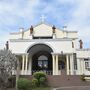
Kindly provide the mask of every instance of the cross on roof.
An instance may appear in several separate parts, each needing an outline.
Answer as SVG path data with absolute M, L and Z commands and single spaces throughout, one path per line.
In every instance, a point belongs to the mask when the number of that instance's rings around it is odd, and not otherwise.
M 41 22 L 44 22 L 46 18 L 44 15 L 40 15 L 42 16 L 39 18 L 41 18 Z

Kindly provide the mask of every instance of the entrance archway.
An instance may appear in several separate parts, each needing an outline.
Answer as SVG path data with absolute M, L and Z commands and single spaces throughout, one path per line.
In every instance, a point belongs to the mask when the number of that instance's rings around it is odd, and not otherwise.
M 29 54 L 32 59 L 32 73 L 38 71 L 43 71 L 47 73 L 48 74 L 52 74 L 52 57 L 51 52 L 53 52 L 52 48 L 47 45 L 43 44 L 37 44 L 33 46 L 28 50 L 28 52 Z
M 32 60 L 32 70 L 35 71 L 41 71 L 39 70 L 44 71 L 51 71 L 52 69 L 52 58 L 51 54 L 45 51 L 41 51 L 37 52 L 37 53 L 33 55 Z

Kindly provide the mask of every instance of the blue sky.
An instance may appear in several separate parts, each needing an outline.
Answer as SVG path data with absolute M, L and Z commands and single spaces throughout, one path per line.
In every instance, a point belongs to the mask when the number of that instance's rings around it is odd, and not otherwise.
M 15 32 L 19 31 L 19 28 L 23 27 L 25 29 L 29 28 L 31 25 L 35 25 L 40 22 L 40 18 L 42 14 L 46 16 L 46 22 L 50 24 L 52 24 L 56 26 L 61 28 L 65 25 L 67 25 L 67 30 L 78 31 L 79 38 L 83 40 L 84 44 L 84 47 L 89 48 L 90 48 L 90 30 L 90 0 L 0 0 L 0 47 L 1 49 L 4 45 L 4 44 L 9 37 L 9 33 L 11 32 Z

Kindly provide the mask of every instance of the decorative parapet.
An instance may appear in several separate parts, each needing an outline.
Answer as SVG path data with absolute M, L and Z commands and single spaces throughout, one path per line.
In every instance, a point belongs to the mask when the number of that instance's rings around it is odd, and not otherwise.
M 76 49 L 76 51 L 90 51 L 90 48 L 86 48 L 88 49 Z
M 61 41 L 59 42 L 64 41 L 72 41 L 72 39 L 67 38 L 69 39 L 63 38 L 59 39 L 30 39 L 32 40 L 28 39 L 9 39 L 11 43 L 12 42 L 29 42 L 38 41 L 42 42 L 45 41 L 43 42 L 48 41 Z
M 76 49 L 77 54 L 77 58 L 82 58 L 82 59 L 86 58 L 90 58 L 90 49 L 89 48 L 87 49 Z

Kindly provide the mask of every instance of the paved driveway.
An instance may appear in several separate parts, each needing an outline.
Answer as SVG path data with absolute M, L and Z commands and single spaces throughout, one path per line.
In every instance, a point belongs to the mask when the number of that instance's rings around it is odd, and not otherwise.
M 90 86 L 73 86 L 69 87 L 63 87 L 52 89 L 55 90 L 90 90 Z

